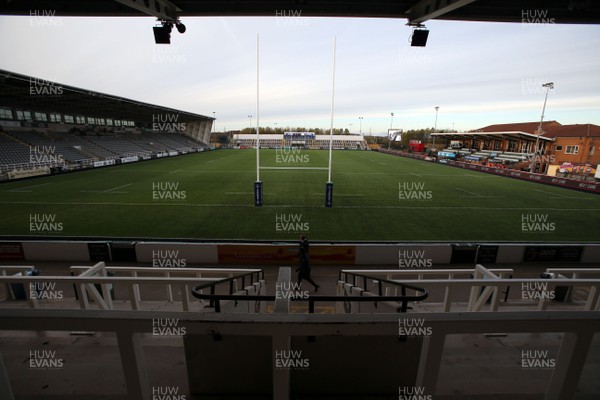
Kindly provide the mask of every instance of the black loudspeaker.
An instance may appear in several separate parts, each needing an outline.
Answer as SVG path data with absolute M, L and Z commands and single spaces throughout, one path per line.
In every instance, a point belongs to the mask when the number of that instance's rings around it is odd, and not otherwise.
M 155 26 L 154 28 L 153 26 L 155 41 L 156 44 L 170 44 L 170 34 L 171 30 L 163 26 Z
M 411 46 L 416 47 L 425 47 L 427 43 L 429 32 L 429 30 L 419 29 L 413 30 L 413 34 L 411 42 Z

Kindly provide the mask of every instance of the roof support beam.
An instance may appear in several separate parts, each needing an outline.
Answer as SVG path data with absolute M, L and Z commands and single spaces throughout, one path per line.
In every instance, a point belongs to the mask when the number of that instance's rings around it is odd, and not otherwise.
M 177 13 L 182 10 L 167 0 L 146 0 L 142 1 L 130 0 L 114 0 L 117 2 L 142 12 L 143 13 L 157 18 L 161 20 L 172 21 L 177 21 L 178 17 Z
M 418 25 L 430 19 L 433 19 L 452 11 L 474 2 L 475 0 L 422 0 L 414 5 L 411 9 L 407 10 L 407 14 L 409 14 L 408 25 Z

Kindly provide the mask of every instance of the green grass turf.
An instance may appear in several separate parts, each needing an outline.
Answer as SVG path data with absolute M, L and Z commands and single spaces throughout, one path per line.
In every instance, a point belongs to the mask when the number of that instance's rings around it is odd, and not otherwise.
M 373 152 L 333 151 L 334 208 L 324 208 L 327 170 L 261 170 L 264 189 L 264 207 L 253 207 L 253 186 L 256 176 L 256 154 L 254 150 L 222 150 L 174 158 L 170 158 L 10 183 L 0 185 L 0 235 L 52 236 L 59 237 L 75 236 L 157 238 L 296 240 L 300 232 L 293 227 L 288 231 L 277 231 L 276 218 L 300 218 L 311 240 L 354 241 L 505 241 L 528 242 L 599 242 L 600 235 L 600 196 Z M 265 167 L 327 167 L 328 151 L 305 151 L 296 164 L 277 158 L 276 150 L 261 150 L 261 165 Z M 185 200 L 153 200 L 153 183 L 167 182 L 185 192 Z M 31 214 L 56 216 L 56 222 L 62 223 L 62 232 L 30 231 Z M 424 185 L 424 196 L 432 195 L 430 200 L 400 200 L 399 183 Z M 523 214 L 544 218 L 555 227 L 537 232 L 524 232 L 521 227 Z

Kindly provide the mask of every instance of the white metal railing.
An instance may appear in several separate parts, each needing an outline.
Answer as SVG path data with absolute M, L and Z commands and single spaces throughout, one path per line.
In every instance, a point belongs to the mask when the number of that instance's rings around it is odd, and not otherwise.
M 367 276 L 378 284 L 377 279 L 390 281 L 389 285 L 383 282 L 383 293 L 387 294 L 389 290 L 395 290 L 397 295 L 398 287 L 392 284 L 402 283 L 428 289 L 444 289 L 443 312 L 451 312 L 454 303 L 460 302 L 452 296 L 461 290 L 469 293 L 468 299 L 461 299 L 467 302 L 466 311 L 481 311 L 489 301 L 489 311 L 499 311 L 501 290 L 517 287 L 522 291 L 525 286 L 528 291 L 535 291 L 536 287 L 541 294 L 532 296 L 528 300 L 521 297 L 521 301 L 513 300 L 505 302 L 502 306 L 537 306 L 537 310 L 546 310 L 549 304 L 558 305 L 555 301 L 551 303 L 548 294 L 556 292 L 556 287 L 584 287 L 587 291 L 587 297 L 582 308 L 586 311 L 600 310 L 600 278 L 579 278 L 585 274 L 599 273 L 595 270 L 563 270 L 549 269 L 548 272 L 565 271 L 571 271 L 576 278 L 534 279 L 515 279 L 509 278 L 514 271 L 510 269 L 487 269 L 479 264 L 475 269 L 402 270 L 342 270 L 342 282 L 357 286 L 362 283 L 365 290 L 370 290 L 363 284 L 367 281 L 363 278 L 357 278 L 363 282 L 357 282 L 354 277 L 350 283 L 347 278 L 356 274 Z M 431 279 L 433 275 L 446 276 L 446 279 L 437 278 Z M 571 305 L 580 305 L 572 301 Z M 417 279 L 406 279 L 415 276 Z
M 263 272 L 259 269 L 221 269 L 199 268 L 158 268 L 136 267 L 106 267 L 102 261 L 93 266 L 74 266 L 69 269 L 76 275 L 68 276 L 11 276 L 6 273 L 24 272 L 35 267 L 29 266 L 0 266 L 0 284 L 6 284 L 8 292 L 14 299 L 14 295 L 10 284 L 23 284 L 25 294 L 31 308 L 41 308 L 39 295 L 36 284 L 45 282 L 56 285 L 74 285 L 81 310 L 97 308 L 108 310 L 115 309 L 111 296 L 111 289 L 118 285 L 127 286 L 128 300 L 132 310 L 141 310 L 142 302 L 140 286 L 157 285 L 165 285 L 168 301 L 174 303 L 173 286 L 179 288 L 181 293 L 181 302 L 183 311 L 190 311 L 191 295 L 191 288 L 204 283 L 217 283 L 227 278 L 241 278 L 254 273 L 259 274 Z M 109 273 L 127 274 L 127 276 L 109 276 Z M 96 307 L 90 305 L 90 298 L 95 301 Z M 233 280 L 236 290 L 238 282 Z M 42 303 L 45 305 L 54 303 Z

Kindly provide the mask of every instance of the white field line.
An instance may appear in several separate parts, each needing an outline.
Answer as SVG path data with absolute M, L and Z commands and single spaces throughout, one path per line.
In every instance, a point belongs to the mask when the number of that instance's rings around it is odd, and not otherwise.
M 25 190 L 23 189 L 28 189 L 37 187 L 42 186 L 49 185 L 52 183 L 43 183 L 45 184 L 40 184 L 26 187 L 9 190 L 9 192 L 32 192 L 34 191 Z

